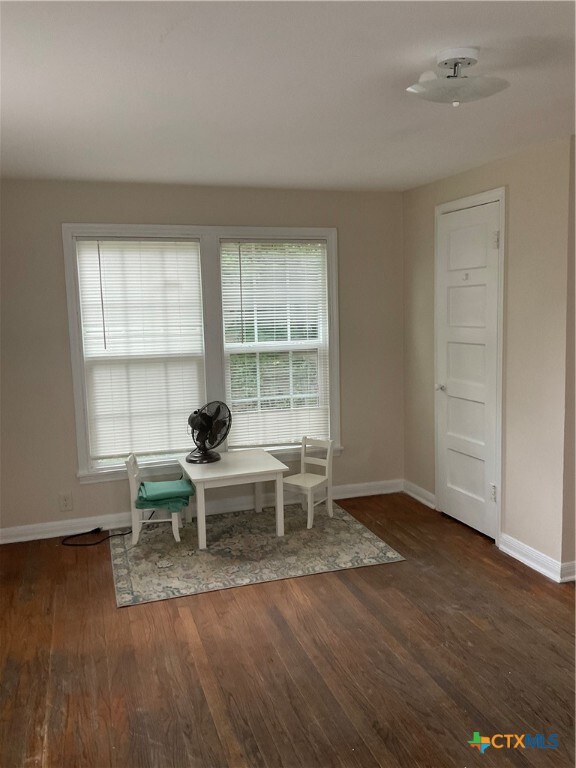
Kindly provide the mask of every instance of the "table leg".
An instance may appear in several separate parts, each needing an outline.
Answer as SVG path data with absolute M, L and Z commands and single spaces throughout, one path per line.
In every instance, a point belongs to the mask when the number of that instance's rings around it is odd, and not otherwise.
M 255 507 L 255 511 L 258 513 L 262 512 L 263 502 L 263 483 L 257 481 L 254 485 Z
M 284 536 L 284 515 L 283 492 L 283 475 L 279 473 L 276 477 L 276 531 L 278 537 Z
M 204 487 L 202 483 L 196 483 L 197 520 L 198 534 L 198 545 L 200 550 L 206 549 L 206 527 L 205 504 L 205 500 Z

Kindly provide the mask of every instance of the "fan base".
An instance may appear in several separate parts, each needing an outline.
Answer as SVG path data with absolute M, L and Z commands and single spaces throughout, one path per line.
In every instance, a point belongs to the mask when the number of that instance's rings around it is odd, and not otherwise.
M 186 455 L 186 461 L 190 463 L 201 464 L 206 463 L 210 463 L 215 462 L 221 460 L 221 456 L 218 452 L 211 450 L 202 451 L 198 449 Z

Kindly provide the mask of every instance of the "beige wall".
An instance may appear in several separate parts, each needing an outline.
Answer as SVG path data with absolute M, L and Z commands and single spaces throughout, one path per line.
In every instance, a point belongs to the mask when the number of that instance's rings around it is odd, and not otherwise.
M 554 558 L 574 559 L 574 478 L 567 459 L 573 452 L 573 383 L 565 362 L 573 341 L 573 304 L 569 307 L 566 280 L 573 255 L 573 191 L 569 194 L 570 144 L 569 138 L 539 146 L 522 154 L 404 193 L 351 193 L 240 189 L 198 188 L 184 186 L 4 181 L 2 194 L 2 527 L 62 520 L 57 501 L 59 491 L 72 490 L 74 502 L 71 518 L 126 511 L 129 503 L 126 482 L 77 483 L 77 460 L 61 231 L 62 222 L 230 224 L 272 226 L 333 226 L 338 228 L 341 369 L 342 455 L 335 461 L 335 483 L 348 484 L 403 478 L 434 493 L 434 351 L 433 320 L 434 208 L 437 204 L 504 185 L 507 191 L 506 303 L 505 313 L 503 531 Z M 357 422 L 358 412 L 368 402 L 371 414 Z M 572 409 L 564 409 L 566 389 Z
M 335 484 L 347 484 L 403 478 L 403 442 L 401 194 L 391 193 L 341 193 L 240 189 L 198 188 L 182 186 L 5 181 L 2 188 L 2 527 L 61 520 L 65 515 L 58 510 L 58 492 L 72 490 L 74 502 L 71 518 L 127 511 L 128 500 L 127 482 L 106 482 L 80 485 L 76 479 L 77 461 L 61 229 L 63 222 L 337 227 L 339 242 L 339 273 L 342 455 L 335 460 Z
M 405 478 L 434 493 L 434 210 L 436 205 L 493 188 L 506 187 L 507 229 L 505 279 L 503 456 L 503 532 L 559 561 L 562 553 L 562 531 L 566 358 L 568 218 L 569 204 L 570 137 L 536 147 L 530 151 L 403 193 L 405 280 Z
M 567 318 L 566 351 L 566 402 L 565 435 L 564 492 L 564 510 L 562 552 L 562 562 L 573 562 L 576 558 L 576 450 L 575 445 L 576 417 L 575 398 L 576 332 L 575 301 L 576 297 L 575 254 L 575 219 L 574 196 L 575 191 L 574 166 L 574 135 L 571 141 L 570 168 L 570 188 L 568 218 Z

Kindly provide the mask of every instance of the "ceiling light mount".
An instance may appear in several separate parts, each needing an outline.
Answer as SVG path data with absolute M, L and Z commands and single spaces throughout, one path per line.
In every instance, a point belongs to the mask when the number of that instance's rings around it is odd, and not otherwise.
M 463 102 L 475 101 L 495 94 L 508 87 L 509 83 L 501 78 L 478 76 L 471 77 L 462 74 L 462 70 L 476 64 L 478 60 L 478 48 L 452 48 L 441 51 L 437 58 L 437 68 L 442 69 L 450 69 L 451 73 L 438 75 L 431 71 L 423 73 L 418 82 L 407 88 L 408 92 L 415 94 L 426 100 L 441 103 L 450 103 L 454 106 L 458 106 Z
M 478 60 L 478 49 L 474 48 L 454 48 L 447 49 L 438 54 L 437 61 L 437 66 L 440 68 L 452 69 L 456 66 L 463 68 L 472 66 L 476 64 Z

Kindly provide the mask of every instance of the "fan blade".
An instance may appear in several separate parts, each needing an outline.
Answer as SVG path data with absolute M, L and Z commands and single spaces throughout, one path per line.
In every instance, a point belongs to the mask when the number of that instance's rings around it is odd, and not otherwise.
M 206 413 L 200 412 L 201 413 L 194 414 L 189 417 L 189 423 L 192 429 L 196 429 L 201 430 L 201 429 L 208 430 L 212 427 L 212 419 Z
M 224 429 L 226 421 L 221 419 L 219 420 L 215 420 L 210 431 L 210 442 L 215 445 L 221 433 Z

